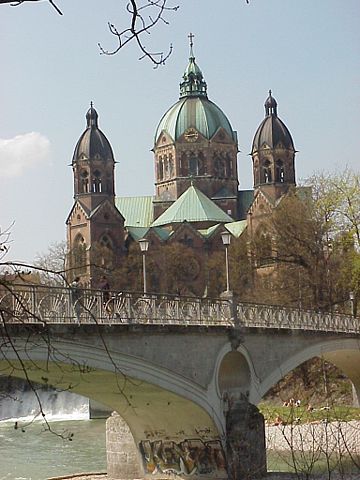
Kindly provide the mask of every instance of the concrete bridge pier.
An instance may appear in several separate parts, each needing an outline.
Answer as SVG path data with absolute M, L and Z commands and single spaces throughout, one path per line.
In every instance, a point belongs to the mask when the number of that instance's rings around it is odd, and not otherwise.
M 144 473 L 141 467 L 141 461 L 140 456 L 135 444 L 134 439 L 128 426 L 119 414 L 113 412 L 106 422 L 106 440 L 107 462 L 107 473 L 109 480 L 121 479 L 124 480 L 131 480 L 144 477 Z
M 136 444 L 129 427 L 119 414 L 114 411 L 106 423 L 107 471 L 109 480 L 132 480 L 138 478 L 163 478 L 165 474 L 172 477 L 181 478 L 204 479 L 210 476 L 214 479 L 245 480 L 256 479 L 266 474 L 266 456 L 264 419 L 257 407 L 249 403 L 244 395 L 241 399 L 233 401 L 226 413 L 226 431 L 223 449 L 219 442 L 207 442 L 205 450 L 198 439 L 175 442 L 168 439 L 166 443 L 161 441 L 152 443 L 147 452 L 143 445 L 139 448 Z M 160 465 L 166 465 L 167 470 L 156 469 Z M 177 470 L 180 466 L 181 471 Z
M 226 419 L 226 447 L 227 469 L 229 480 L 244 480 L 255 479 L 264 475 L 267 471 L 266 460 L 265 427 L 264 417 L 255 405 L 249 403 L 245 397 L 243 399 L 236 401 L 232 408 L 227 412 Z

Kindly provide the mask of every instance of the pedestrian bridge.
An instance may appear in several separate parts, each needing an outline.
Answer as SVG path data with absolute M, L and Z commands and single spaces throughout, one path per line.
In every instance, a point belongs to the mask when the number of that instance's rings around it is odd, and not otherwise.
M 356 394 L 360 394 L 360 331 L 358 319 L 351 316 L 289 309 L 272 306 L 238 303 L 231 298 L 225 299 L 191 298 L 152 294 L 112 293 L 107 298 L 99 291 L 81 290 L 75 297 L 69 289 L 38 286 L 13 286 L 1 291 L 0 308 L 2 319 L 0 357 L 1 373 L 16 376 L 70 390 L 98 401 L 119 413 L 129 427 L 133 441 L 127 444 L 124 426 L 111 424 L 108 433 L 108 472 L 111 478 L 137 478 L 142 475 L 160 476 L 169 473 L 180 476 L 232 478 L 261 473 L 265 468 L 265 450 L 263 424 L 255 406 L 272 386 L 298 365 L 315 356 L 320 356 L 336 365 L 352 380 Z

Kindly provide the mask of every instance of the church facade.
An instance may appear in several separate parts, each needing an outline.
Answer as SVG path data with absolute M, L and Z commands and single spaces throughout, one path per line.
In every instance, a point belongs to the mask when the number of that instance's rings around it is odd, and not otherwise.
M 290 132 L 277 114 L 277 104 L 270 91 L 265 103 L 265 116 L 255 133 L 251 149 L 254 190 L 239 190 L 237 163 L 238 144 L 237 135 L 223 111 L 208 98 L 207 85 L 195 58 L 191 41 L 189 61 L 181 80 L 179 100 L 167 110 L 157 126 L 154 141 L 155 192 L 153 197 L 116 197 L 114 176 L 115 160 L 111 144 L 99 127 L 97 113 L 92 104 L 86 115 L 86 127 L 75 147 L 72 162 L 74 185 L 74 204 L 66 221 L 67 227 L 68 265 L 70 277 L 79 276 L 83 285 L 97 288 L 100 274 L 119 268 L 128 254 L 130 245 L 144 238 L 150 242 L 149 250 L 161 258 L 161 248 L 166 245 L 181 244 L 193 250 L 196 255 L 193 278 L 189 280 L 195 287 L 188 292 L 202 293 L 207 285 L 207 262 L 212 253 L 224 250 L 220 234 L 225 231 L 238 238 L 246 231 L 253 235 L 260 235 L 262 221 L 295 183 L 295 148 Z M 158 265 L 159 272 L 165 266 Z

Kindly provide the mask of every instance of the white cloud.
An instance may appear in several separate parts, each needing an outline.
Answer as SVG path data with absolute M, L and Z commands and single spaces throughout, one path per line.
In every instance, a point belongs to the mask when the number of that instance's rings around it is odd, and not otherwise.
M 22 175 L 26 170 L 34 166 L 48 162 L 50 158 L 50 142 L 48 138 L 37 132 L 31 132 L 24 134 L 18 135 L 10 139 L 0 139 L 0 173 L 1 177 L 13 177 Z

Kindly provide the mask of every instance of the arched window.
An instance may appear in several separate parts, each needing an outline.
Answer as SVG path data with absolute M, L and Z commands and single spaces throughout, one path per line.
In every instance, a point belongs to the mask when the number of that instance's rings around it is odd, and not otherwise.
M 89 179 L 88 177 L 89 175 L 87 170 L 82 170 L 80 174 L 80 193 L 88 193 L 89 191 Z
M 113 246 L 113 243 L 110 237 L 106 234 L 104 234 L 101 238 L 99 243 L 102 247 L 107 248 L 111 250 Z
M 164 176 L 163 160 L 161 155 L 158 161 L 158 176 L 159 180 L 163 180 Z
M 109 269 L 113 265 L 114 257 L 113 246 L 113 242 L 110 236 L 106 233 L 101 236 L 96 249 L 95 263 L 99 266 L 104 269 Z
M 199 175 L 199 159 L 195 155 L 191 155 L 189 158 L 189 175 Z
M 75 239 L 74 244 L 73 253 L 72 251 L 73 258 L 73 262 L 74 266 L 76 269 L 77 273 L 82 273 L 86 271 L 86 265 L 87 261 L 86 252 L 86 244 L 84 239 L 82 235 L 78 234 Z
M 269 160 L 267 160 L 264 162 L 263 171 L 263 179 L 264 183 L 271 183 L 272 181 L 272 176 L 271 165 Z
M 283 183 L 285 179 L 284 170 L 284 165 L 282 160 L 278 159 L 276 162 L 276 182 L 278 182 Z
M 92 191 L 95 193 L 101 193 L 102 189 L 101 180 L 101 172 L 97 170 L 96 170 L 93 175 L 93 177 L 92 184 L 93 182 L 92 188 L 93 186 Z
M 229 154 L 226 154 L 226 177 L 232 177 L 233 173 L 232 162 L 232 160 Z
M 169 158 L 169 177 L 172 178 L 174 174 L 174 165 L 172 156 L 170 153 Z
M 216 176 L 224 178 L 226 174 L 225 170 L 226 170 L 225 164 L 224 160 L 220 157 L 216 157 L 214 165 L 215 173 Z
M 257 264 L 260 266 L 267 265 L 273 263 L 273 256 L 272 239 L 271 235 L 266 228 L 260 227 L 257 231 L 256 242 L 256 250 Z

